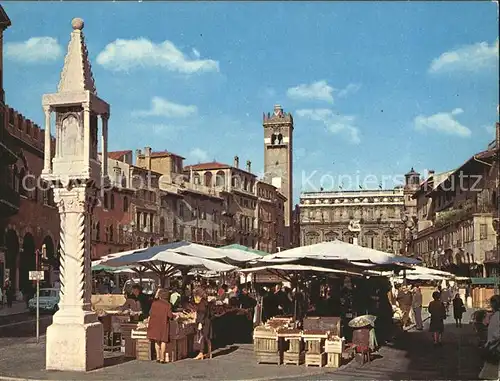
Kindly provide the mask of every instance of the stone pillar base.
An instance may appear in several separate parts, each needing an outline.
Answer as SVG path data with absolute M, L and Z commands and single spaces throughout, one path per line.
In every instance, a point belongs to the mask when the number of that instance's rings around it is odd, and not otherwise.
M 103 328 L 101 322 L 92 322 L 87 324 L 55 323 L 47 327 L 46 340 L 46 370 L 71 371 L 79 371 L 83 372 L 92 370 L 103 367 L 104 362 L 103 341 Z

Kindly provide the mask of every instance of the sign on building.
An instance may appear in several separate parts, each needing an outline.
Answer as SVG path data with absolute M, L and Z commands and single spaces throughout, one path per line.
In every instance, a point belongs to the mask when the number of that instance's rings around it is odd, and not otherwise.
M 44 272 L 42 271 L 29 271 L 29 280 L 36 281 L 43 281 L 44 279 Z

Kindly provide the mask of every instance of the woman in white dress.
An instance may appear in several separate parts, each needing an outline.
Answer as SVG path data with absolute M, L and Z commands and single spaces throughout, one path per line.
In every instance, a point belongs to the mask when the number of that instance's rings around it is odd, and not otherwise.
M 493 295 L 490 300 L 490 305 L 494 313 L 490 316 L 488 325 L 487 342 L 484 348 L 490 348 L 491 351 L 500 351 L 500 295 Z M 478 377 L 483 380 L 496 380 L 500 379 L 499 365 L 498 361 L 491 362 L 485 361 L 484 365 Z

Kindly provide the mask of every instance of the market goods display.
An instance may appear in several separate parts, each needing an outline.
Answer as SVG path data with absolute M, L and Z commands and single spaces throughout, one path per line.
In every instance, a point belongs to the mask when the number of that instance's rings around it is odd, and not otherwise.
M 370 326 L 374 326 L 375 320 L 376 320 L 376 316 L 370 315 L 364 315 L 356 317 L 349 322 L 349 326 L 352 328 L 360 328 Z

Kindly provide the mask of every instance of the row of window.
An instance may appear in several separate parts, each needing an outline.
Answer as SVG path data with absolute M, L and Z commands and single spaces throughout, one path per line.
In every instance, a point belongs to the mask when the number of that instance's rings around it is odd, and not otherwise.
M 456 247 L 458 248 L 462 246 L 466 243 L 474 241 L 474 224 L 461 224 L 457 230 L 445 233 L 439 237 L 430 237 L 416 244 L 416 251 L 420 254 L 436 250 L 444 249 L 452 247 Z M 488 238 L 488 224 L 482 224 L 479 226 L 480 230 L 480 239 L 483 240 Z
M 329 218 L 332 220 L 346 218 L 352 219 L 357 218 L 364 218 L 368 219 L 381 218 L 386 218 L 391 219 L 398 218 L 400 213 L 400 207 L 389 207 L 381 209 L 375 208 L 335 208 L 332 210 L 318 210 L 310 209 L 307 215 L 310 220 L 324 220 Z

